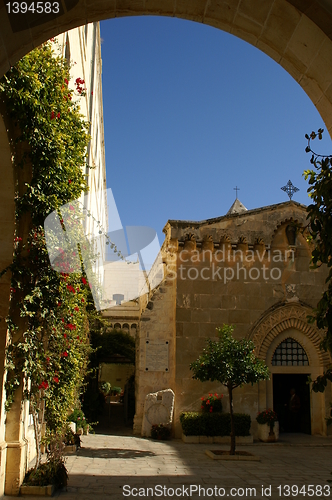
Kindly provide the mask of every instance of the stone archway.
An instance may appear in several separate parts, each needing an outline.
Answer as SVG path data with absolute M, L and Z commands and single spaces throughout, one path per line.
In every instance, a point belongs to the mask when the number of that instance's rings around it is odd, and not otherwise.
M 321 350 L 319 346 L 322 339 L 322 335 L 315 325 L 308 323 L 307 316 L 312 312 L 311 308 L 298 302 L 289 302 L 276 305 L 266 313 L 254 326 L 249 334 L 256 347 L 256 355 L 265 361 L 272 375 L 269 381 L 259 383 L 258 392 L 258 409 L 273 408 L 273 375 L 309 375 L 313 380 L 317 378 L 331 362 L 329 354 Z M 304 349 L 309 359 L 309 366 L 272 366 L 272 359 L 275 351 L 279 344 L 287 338 L 291 338 L 298 342 Z M 311 434 L 326 435 L 327 429 L 325 419 L 326 409 L 329 405 L 327 394 L 315 393 L 311 392 L 310 396 L 311 418 Z
M 332 71 L 331 67 L 332 53 L 332 10 L 329 2 L 325 0 L 184 0 L 88 0 L 60 0 L 60 14 L 28 15 L 24 16 L 8 15 L 5 0 L 0 7 L 0 76 L 4 74 L 12 65 L 33 48 L 51 37 L 72 28 L 91 22 L 109 18 L 138 15 L 162 15 L 190 20 L 209 25 L 230 33 L 248 42 L 264 52 L 281 65 L 302 87 L 319 111 L 331 135 L 332 129 Z
M 51 16 L 45 14 L 37 18 L 29 16 L 8 16 L 5 1 L 0 2 L 0 76 L 28 52 L 46 40 L 67 30 L 87 23 L 109 18 L 138 15 L 162 15 L 196 21 L 228 32 L 250 43 L 268 55 L 284 68 L 299 84 L 307 94 L 320 113 L 331 136 L 332 134 L 332 12 L 329 0 L 81 0 L 59 0 L 61 8 L 59 15 Z M 12 240 L 14 224 L 14 192 L 8 141 L 4 146 L 0 165 L 1 179 L 8 179 L 8 188 L 6 182 L 0 183 L 0 196 L 2 201 L 9 200 L 5 210 L 1 213 L 0 228 L 4 243 L 3 247 L 5 256 L 3 263 L 12 257 Z M 9 292 L 9 282 L 1 288 L 0 315 L 5 315 L 8 308 Z M 6 136 L 6 132 L 0 123 L 0 141 Z M 0 477 L 4 467 L 4 457 L 1 455 L 1 464 Z M 313 345 L 317 348 L 318 338 L 312 336 Z M 6 334 L 4 328 L 1 337 L 4 343 Z M 5 352 L 2 345 L 0 352 L 2 359 Z M 0 454 L 1 452 L 1 428 L 0 430 Z

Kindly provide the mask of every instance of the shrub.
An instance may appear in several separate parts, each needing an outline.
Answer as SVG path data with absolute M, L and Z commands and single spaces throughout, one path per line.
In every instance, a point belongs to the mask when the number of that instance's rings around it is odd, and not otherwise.
M 86 430 L 88 423 L 85 418 L 83 411 L 78 409 L 75 409 L 72 414 L 71 413 L 68 417 L 68 421 L 76 423 L 76 429 L 83 428 L 83 430 Z
M 187 436 L 203 435 L 206 436 L 229 436 L 231 431 L 231 422 L 229 413 L 207 413 L 185 412 L 180 415 L 180 420 L 182 427 L 183 433 Z M 235 436 L 249 436 L 250 432 L 251 420 L 250 415 L 245 414 L 235 413 L 234 415 L 235 431 Z
M 154 439 L 162 440 L 166 440 L 170 439 L 170 433 L 171 435 L 170 428 L 167 426 L 162 425 L 164 424 L 153 424 L 151 430 L 151 437 Z
M 102 382 L 101 386 L 100 387 L 102 392 L 106 397 L 111 391 L 111 386 L 110 382 Z
M 276 413 L 271 409 L 268 409 L 258 413 L 256 420 L 259 424 L 269 424 L 271 428 L 272 430 L 274 426 L 274 422 L 278 421 L 278 417 Z
M 74 433 L 70 427 L 69 426 L 66 430 L 64 437 L 64 441 L 65 445 L 75 445 L 79 448 L 81 444 L 81 440 L 79 435 Z

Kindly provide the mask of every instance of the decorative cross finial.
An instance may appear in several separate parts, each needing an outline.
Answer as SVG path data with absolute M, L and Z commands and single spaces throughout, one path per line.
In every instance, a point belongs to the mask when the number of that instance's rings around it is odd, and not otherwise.
M 236 187 L 232 189 L 236 190 L 236 200 L 238 198 L 237 195 L 237 191 L 241 189 L 236 186 Z
M 295 187 L 290 180 L 289 180 L 285 186 L 281 187 L 281 189 L 287 193 L 289 197 L 290 201 L 292 198 L 294 193 L 300 190 L 298 189 L 300 188 Z

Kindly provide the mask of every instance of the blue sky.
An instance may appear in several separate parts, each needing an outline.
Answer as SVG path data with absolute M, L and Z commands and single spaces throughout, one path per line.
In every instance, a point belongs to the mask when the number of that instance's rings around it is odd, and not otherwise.
M 225 215 L 235 198 L 234 186 L 239 186 L 238 197 L 248 209 L 286 201 L 289 197 L 280 189 L 290 179 L 300 190 L 292 199 L 308 205 L 307 184 L 302 175 L 305 169 L 310 168 L 309 157 L 304 151 L 306 144 L 304 134 L 325 126 L 315 107 L 301 88 L 283 68 L 253 46 L 231 35 L 205 25 L 179 19 L 147 16 L 114 19 L 101 22 L 105 142 L 106 146 L 107 184 L 112 190 L 123 225 L 143 225 L 153 227 L 157 232 L 161 244 L 164 238 L 162 230 L 168 219 L 201 220 Z M 322 153 L 331 153 L 332 147 L 327 131 L 323 142 L 315 145 Z

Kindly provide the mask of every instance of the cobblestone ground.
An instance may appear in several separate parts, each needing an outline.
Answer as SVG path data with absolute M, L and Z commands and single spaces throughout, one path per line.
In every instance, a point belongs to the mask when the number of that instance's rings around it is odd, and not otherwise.
M 237 498 L 279 499 L 284 498 L 327 498 L 331 496 L 328 481 L 332 476 L 332 439 L 302 435 L 281 435 L 281 441 L 273 444 L 255 444 L 247 446 L 238 446 L 237 449 L 250 452 L 261 458 L 260 462 L 234 462 L 213 460 L 205 454 L 205 450 L 227 449 L 228 446 L 200 444 L 186 444 L 179 440 L 173 440 L 166 442 L 158 442 L 137 437 L 104 435 L 97 434 L 82 437 L 82 447 L 76 454 L 67 457 L 67 466 L 69 474 L 69 481 L 67 490 L 58 491 L 54 496 L 60 500 L 99 500 L 111 498 L 115 500 L 133 499 L 137 497 L 160 498 L 206 498 L 219 499 L 224 497 Z

